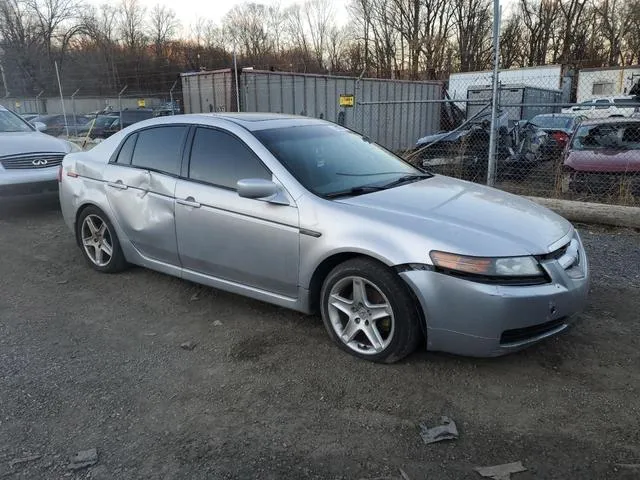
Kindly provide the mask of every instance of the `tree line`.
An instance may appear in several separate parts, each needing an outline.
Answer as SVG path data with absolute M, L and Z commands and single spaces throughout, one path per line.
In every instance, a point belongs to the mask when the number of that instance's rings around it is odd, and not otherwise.
M 180 25 L 175 12 L 162 4 L 146 10 L 137 0 L 125 0 L 95 8 L 79 0 L 0 0 L 0 79 L 4 92 L 14 96 L 34 96 L 42 90 L 51 96 L 57 92 L 55 64 L 59 66 L 64 91 L 68 94 L 80 88 L 79 95 L 114 95 L 126 85 L 131 94 L 166 93 L 181 72 L 229 68 L 235 51 L 239 66 L 285 71 L 340 74 L 409 79 L 446 79 L 449 73 L 490 69 L 492 64 L 492 0 L 350 0 L 345 17 L 332 0 L 303 0 L 287 8 L 250 2 L 235 6 L 218 22 L 202 19 L 189 26 Z M 503 15 L 501 26 L 501 68 L 562 63 L 578 67 L 627 65 L 640 63 L 640 0 L 517 0 Z

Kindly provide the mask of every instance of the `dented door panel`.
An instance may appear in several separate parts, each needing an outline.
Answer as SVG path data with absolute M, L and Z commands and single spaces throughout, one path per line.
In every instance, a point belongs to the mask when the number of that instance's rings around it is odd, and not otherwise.
M 111 207 L 115 213 L 115 220 L 136 249 L 145 256 L 174 265 L 179 265 L 175 229 L 174 204 L 174 195 L 176 179 L 168 175 L 132 167 L 113 165 L 109 165 L 106 170 L 105 179 L 107 186 L 107 196 Z

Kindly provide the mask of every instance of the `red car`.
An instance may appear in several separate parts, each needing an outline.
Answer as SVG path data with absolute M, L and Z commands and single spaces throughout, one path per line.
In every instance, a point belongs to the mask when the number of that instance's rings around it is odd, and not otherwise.
M 622 118 L 606 118 L 608 119 L 587 120 L 582 122 L 572 137 L 565 151 L 563 164 L 564 174 L 562 190 L 567 191 L 602 193 L 622 193 L 622 188 L 634 195 L 640 195 L 640 119 Z

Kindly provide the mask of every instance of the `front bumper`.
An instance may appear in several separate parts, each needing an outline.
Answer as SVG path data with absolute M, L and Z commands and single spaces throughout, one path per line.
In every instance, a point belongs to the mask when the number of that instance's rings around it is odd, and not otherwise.
M 417 297 L 423 310 L 426 321 L 428 349 L 463 355 L 483 357 L 496 356 L 519 350 L 566 330 L 575 319 L 575 315 L 585 308 L 589 284 L 589 266 L 583 247 L 578 237 L 580 258 L 579 264 L 565 270 L 556 259 L 541 260 L 541 264 L 551 279 L 550 283 L 531 286 L 503 286 L 479 283 L 428 270 L 411 270 L 400 273 Z
M 59 167 L 55 166 L 50 168 L 18 170 L 7 170 L 0 168 L 0 196 L 15 196 L 34 195 L 51 192 L 55 192 L 58 190 L 57 175 Z

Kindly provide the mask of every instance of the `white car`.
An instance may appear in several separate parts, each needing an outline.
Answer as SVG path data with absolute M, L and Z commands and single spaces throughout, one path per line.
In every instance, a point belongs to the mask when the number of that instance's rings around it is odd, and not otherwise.
M 631 117 L 635 113 L 640 112 L 640 96 L 617 96 L 605 98 L 594 98 L 571 107 L 562 109 L 562 113 L 571 113 L 578 114 L 587 118 Z
M 0 197 L 10 197 L 51 192 L 57 192 L 58 188 L 57 179 L 58 170 L 64 156 L 68 153 L 81 151 L 80 147 L 70 142 L 52 137 L 37 130 L 45 128 L 44 124 L 33 126 L 16 114 L 0 106 Z

